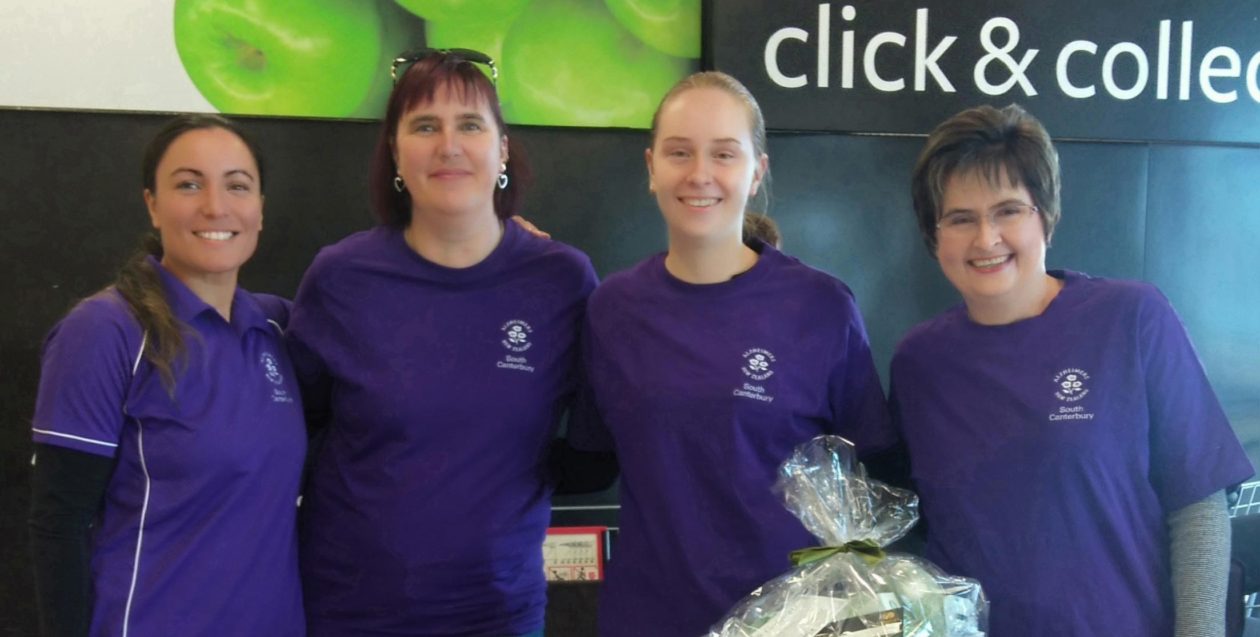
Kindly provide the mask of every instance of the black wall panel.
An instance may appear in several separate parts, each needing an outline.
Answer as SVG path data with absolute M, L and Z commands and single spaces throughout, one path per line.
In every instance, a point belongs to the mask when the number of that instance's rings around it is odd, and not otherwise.
M 105 285 L 147 225 L 138 167 L 142 146 L 166 118 L 153 114 L 0 110 L 0 298 L 10 300 L 0 319 L 0 631 L 11 636 L 35 633 L 25 527 L 30 449 L 29 428 L 37 379 L 39 344 L 46 330 L 78 299 Z M 1161 286 L 1181 311 L 1228 412 L 1256 462 L 1260 462 L 1260 333 L 1260 148 L 1066 142 L 1060 145 L 1064 176 L 1063 218 L 1048 257 L 1049 265 L 1109 276 L 1147 279 Z M 864 313 L 882 373 L 903 331 L 959 300 L 921 244 L 911 211 L 907 180 L 923 138 L 781 133 L 770 138 L 774 216 L 783 230 L 785 251 L 844 279 L 854 290 Z M 241 277 L 246 288 L 291 295 L 317 248 L 373 223 L 366 200 L 366 169 L 378 126 L 374 122 L 247 119 L 267 154 L 265 229 L 259 251 Z M 645 132 L 525 128 L 513 132 L 526 148 L 537 178 L 525 214 L 556 237 L 586 250 L 603 276 L 665 247 L 664 227 L 646 185 Z M 615 523 L 615 511 L 578 510 L 556 515 L 561 523 Z M 589 606 L 589 590 L 557 595 L 569 613 Z M 567 506 L 600 506 L 616 501 L 613 493 L 561 500 Z
M 1146 186 L 1149 149 L 1146 145 L 1091 143 L 1058 143 L 1062 170 L 1061 219 L 1055 231 L 1047 257 L 1047 267 L 1072 269 L 1100 276 L 1137 279 L 1142 277 L 1145 245 Z
M 1235 428 L 1247 446 L 1253 463 L 1260 468 L 1260 148 L 1163 147 L 1152 149 L 1145 260 L 1143 277 L 1159 286 L 1172 301 L 1195 340 L 1198 352 Z
M 880 370 L 885 369 L 898 338 L 908 327 L 955 302 L 955 296 L 919 240 L 908 187 L 910 173 L 922 139 L 906 137 L 811 135 L 776 136 L 770 143 L 774 198 L 770 214 L 779 220 L 784 236 L 784 250 L 844 280 L 853 289 L 866 322 Z

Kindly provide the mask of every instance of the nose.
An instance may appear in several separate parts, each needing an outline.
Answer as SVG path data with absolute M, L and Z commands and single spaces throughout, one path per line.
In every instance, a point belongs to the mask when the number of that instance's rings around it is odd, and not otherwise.
M 999 243 L 1002 239 L 1002 230 L 991 215 L 982 215 L 978 222 L 976 241 L 979 245 L 986 246 L 991 246 Z
M 694 162 L 688 178 L 689 183 L 700 185 L 707 184 L 712 181 L 712 174 L 711 167 L 706 159 L 702 157 L 698 157 Z
M 203 216 L 210 218 L 215 218 L 227 215 L 227 195 L 221 188 L 208 186 L 202 192 L 200 211 Z
M 457 156 L 460 151 L 458 143 L 458 138 L 454 131 L 446 130 L 441 132 L 440 144 L 438 150 L 442 157 L 448 157 Z

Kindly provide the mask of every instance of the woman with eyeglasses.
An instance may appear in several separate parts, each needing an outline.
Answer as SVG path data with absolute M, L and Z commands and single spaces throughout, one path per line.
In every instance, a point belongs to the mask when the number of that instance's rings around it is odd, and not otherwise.
M 288 312 L 287 300 L 247 292 L 236 285 L 240 269 L 254 253 L 262 226 L 264 170 L 257 148 L 235 124 L 213 115 L 185 115 L 170 121 L 151 141 L 143 157 L 143 195 L 155 233 L 121 271 L 113 285 L 83 301 L 53 328 L 45 343 L 33 427 L 34 449 L 30 526 L 41 633 L 46 636 L 149 636 L 305 635 L 297 557 L 296 514 L 306 440 L 298 389 L 280 332 Z
M 907 447 L 927 529 L 927 557 L 946 571 L 979 579 L 991 601 L 992 634 L 1058 637 L 1120 635 L 1223 635 L 1230 536 L 1225 491 L 1254 472 L 1212 390 L 1184 328 L 1166 298 L 1151 285 L 1045 269 L 1046 250 L 1061 213 L 1058 156 L 1045 129 L 1031 115 L 1014 105 L 999 110 L 988 106 L 966 110 L 943 123 L 927 138 L 912 179 L 913 204 L 924 241 L 964 303 L 914 328 L 898 346 L 891 368 L 893 419 Z
M 328 428 L 316 453 L 303 504 L 302 569 L 310 635 L 541 635 L 546 596 L 541 547 L 550 515 L 545 456 L 559 419 L 577 389 L 576 343 L 587 297 L 597 284 L 589 258 L 570 246 L 536 237 L 508 220 L 519 206 L 525 174 L 521 153 L 509 140 L 495 90 L 493 61 L 477 52 L 423 50 L 401 55 L 373 160 L 370 188 L 380 225 L 323 249 L 308 270 L 296 296 L 289 336 L 310 409 L 325 414 Z
M 853 294 L 844 283 L 787 255 L 754 236 L 744 237 L 747 202 L 763 188 L 769 167 L 764 122 L 755 98 L 734 78 L 716 71 L 686 77 L 665 95 L 655 115 L 646 160 L 649 182 L 668 230 L 668 250 L 606 280 L 592 296 L 584 336 L 590 384 L 601 418 L 570 424 L 568 442 L 575 450 L 592 453 L 613 451 L 621 468 L 620 531 L 599 604 L 599 633 L 605 637 L 692 637 L 706 633 L 739 599 L 789 568 L 788 553 L 817 543 L 772 491 L 777 469 L 797 445 L 825 432 L 847 436 L 864 452 L 880 449 L 887 431 L 885 400 Z

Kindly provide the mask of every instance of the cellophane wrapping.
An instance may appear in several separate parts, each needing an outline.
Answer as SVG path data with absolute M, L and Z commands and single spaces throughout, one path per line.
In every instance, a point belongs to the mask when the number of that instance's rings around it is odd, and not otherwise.
M 734 607 L 708 634 L 713 637 L 981 637 L 987 629 L 988 604 L 978 581 L 948 575 L 922 558 L 902 554 L 870 555 L 851 549 L 800 566 L 762 585 Z M 790 458 L 781 465 L 775 488 L 790 511 L 827 547 L 852 547 L 864 541 L 882 548 L 903 537 L 918 520 L 918 499 L 915 494 L 868 478 L 863 466 L 857 462 L 852 444 L 839 436 L 820 436 L 798 447 Z

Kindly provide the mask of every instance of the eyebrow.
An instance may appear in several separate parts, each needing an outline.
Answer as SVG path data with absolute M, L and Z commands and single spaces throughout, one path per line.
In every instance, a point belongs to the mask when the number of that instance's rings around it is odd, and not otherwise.
M 992 210 L 1010 204 L 1016 204 L 1033 206 L 1034 204 L 1022 200 L 1016 197 L 1011 197 L 991 205 L 987 210 Z M 961 212 L 974 212 L 974 208 L 958 207 L 956 208 L 952 208 L 943 212 L 941 217 L 951 214 Z
M 736 138 L 727 137 L 711 140 L 712 143 L 719 144 L 729 144 L 741 146 L 744 145 L 742 141 Z M 662 139 L 663 142 L 691 142 L 693 141 L 690 137 L 677 136 L 673 136 Z
M 252 181 L 256 181 L 254 175 L 246 169 L 240 168 L 225 171 L 224 176 L 242 175 Z M 178 167 L 170 172 L 171 177 L 183 172 L 194 174 L 192 175 L 204 178 L 204 173 L 197 169 L 186 167 Z
M 413 124 L 419 122 L 425 122 L 440 121 L 441 117 L 431 114 L 418 114 L 406 120 L 406 124 Z M 473 111 L 457 114 L 456 119 L 460 121 L 472 120 L 481 121 L 485 121 L 486 118 L 481 114 Z

